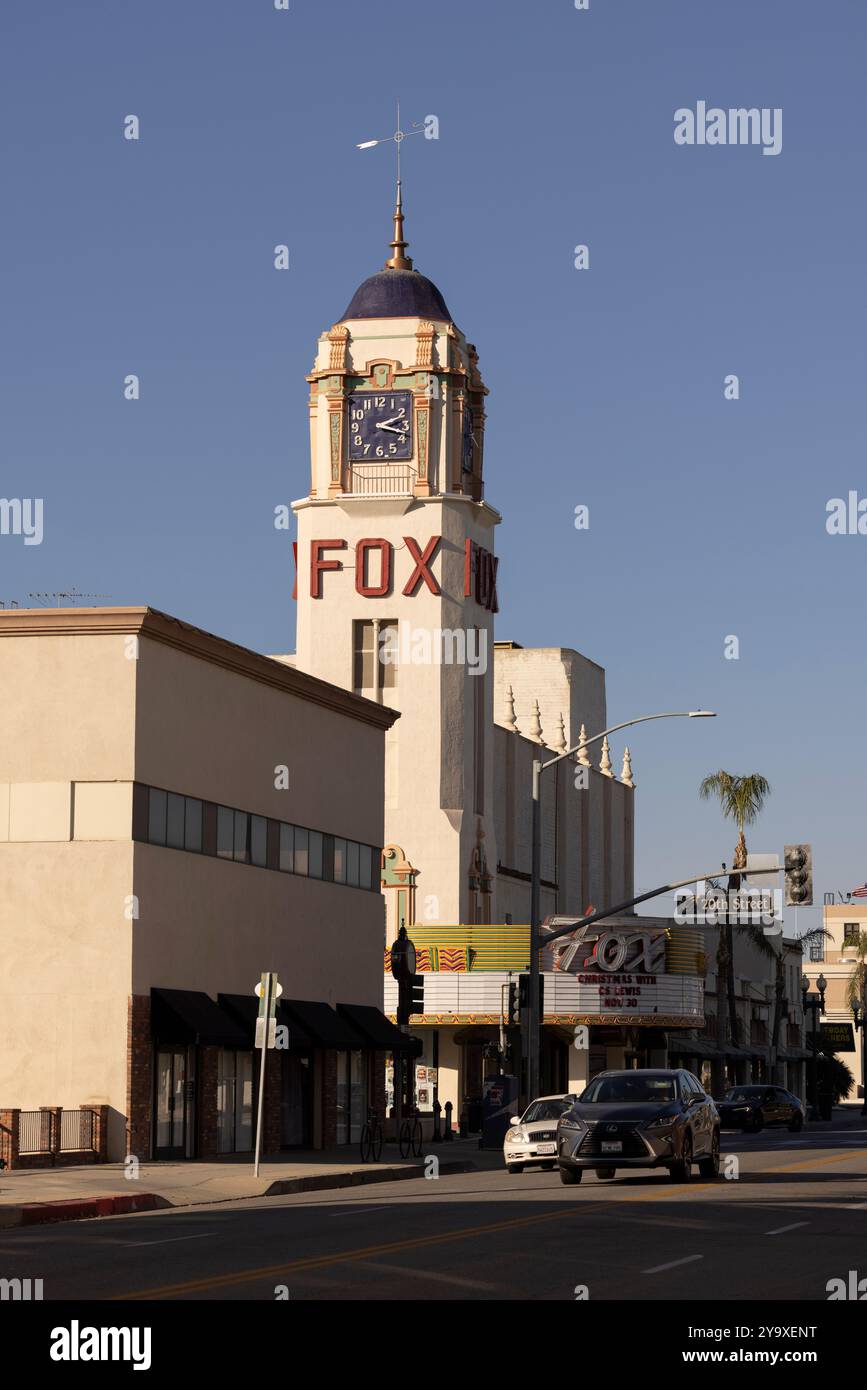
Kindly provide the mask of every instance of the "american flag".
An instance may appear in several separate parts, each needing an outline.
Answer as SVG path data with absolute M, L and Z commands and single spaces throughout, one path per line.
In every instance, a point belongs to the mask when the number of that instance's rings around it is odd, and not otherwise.
M 851 891 L 851 898 L 867 898 L 867 883 L 866 883 Z

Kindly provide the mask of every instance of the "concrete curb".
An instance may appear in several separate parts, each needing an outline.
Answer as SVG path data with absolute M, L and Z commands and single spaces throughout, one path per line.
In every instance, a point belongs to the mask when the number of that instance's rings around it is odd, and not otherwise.
M 424 1175 L 424 1168 L 417 1166 L 404 1165 L 396 1167 L 352 1171 L 322 1176 L 311 1175 L 294 1179 L 276 1180 L 263 1196 L 274 1196 L 307 1191 L 327 1190 L 366 1185 L 374 1183 L 415 1179 Z M 471 1161 L 440 1162 L 439 1169 L 441 1176 L 476 1171 L 476 1165 Z
M 401 1165 L 397 1167 L 350 1171 L 334 1174 L 308 1175 L 294 1179 L 276 1180 L 264 1193 L 252 1193 L 187 1202 L 174 1202 L 158 1193 L 146 1192 L 67 1199 L 0 1206 L 0 1229 L 68 1221 L 74 1221 L 169 1208 L 213 1205 L 309 1191 L 322 1191 L 418 1178 L 425 1173 L 422 1166 Z M 477 1165 L 470 1161 L 456 1160 L 439 1164 L 441 1176 L 476 1171 Z
M 0 1228 L 69 1221 L 154 1210 L 173 1205 L 167 1199 L 152 1191 L 126 1194 L 111 1194 L 102 1196 L 56 1200 L 0 1207 Z

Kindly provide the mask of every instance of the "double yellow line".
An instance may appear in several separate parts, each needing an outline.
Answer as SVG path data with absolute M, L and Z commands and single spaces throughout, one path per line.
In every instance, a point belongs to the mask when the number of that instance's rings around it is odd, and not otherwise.
M 137 1292 L 115 1295 L 117 1301 L 168 1298 L 272 1278 L 285 1282 L 286 1275 L 331 1267 L 343 1263 L 414 1249 L 430 1247 L 453 1241 L 536 1225 L 577 1216 L 592 1216 L 626 1203 L 660 1200 L 711 1189 L 722 1191 L 735 1185 L 718 1181 L 690 1183 L 681 1188 L 664 1187 L 660 1192 L 648 1191 L 611 1200 L 585 1202 L 577 1206 L 560 1206 L 555 1211 L 469 1227 L 462 1227 L 435 1235 L 415 1237 L 342 1251 L 331 1255 L 314 1256 L 236 1272 L 214 1275 Z M 851 1150 L 824 1158 L 787 1164 L 762 1171 L 770 1173 L 807 1170 L 844 1161 L 854 1156 Z M 858 1156 L 867 1157 L 867 1148 Z

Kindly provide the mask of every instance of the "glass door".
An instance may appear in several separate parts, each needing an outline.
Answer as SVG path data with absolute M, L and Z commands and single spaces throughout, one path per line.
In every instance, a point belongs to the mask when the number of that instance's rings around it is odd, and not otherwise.
M 253 1145 L 253 1052 L 221 1049 L 218 1058 L 217 1112 L 220 1152 L 225 1153 L 252 1151 Z
M 311 1131 L 310 1127 L 312 1084 L 312 1060 L 310 1054 L 297 1054 L 289 1052 L 283 1054 L 281 1082 L 281 1148 L 302 1148 L 311 1146 Z
M 188 1132 L 187 1118 L 188 1110 L 188 1080 L 187 1053 L 185 1048 L 161 1048 L 157 1049 L 155 1072 L 155 1134 L 154 1157 L 160 1159 L 177 1159 L 190 1156 L 190 1144 L 191 1136 Z

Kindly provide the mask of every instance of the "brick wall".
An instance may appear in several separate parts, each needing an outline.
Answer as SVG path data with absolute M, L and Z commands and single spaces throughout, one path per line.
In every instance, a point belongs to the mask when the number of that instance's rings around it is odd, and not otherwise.
M 262 1153 L 275 1154 L 281 1150 L 281 1107 L 283 1051 L 271 1048 L 268 1053 L 265 1078 L 265 1091 L 263 1113 Z M 255 1143 L 255 1121 L 258 1103 L 258 1067 L 257 1078 L 254 1094 L 254 1140 Z M 257 1058 L 261 1058 L 261 1052 L 257 1050 Z
M 2 1109 L 0 1113 L 0 1156 L 8 1168 L 12 1167 L 14 1159 L 18 1151 L 20 1110 Z
M 377 1051 L 371 1055 L 370 1104 L 384 1124 L 386 1116 L 385 1073 L 386 1053 Z
M 202 1046 L 198 1049 L 197 1102 L 197 1157 L 204 1159 L 212 1158 L 218 1155 L 220 1150 L 217 1103 L 218 1069 L 218 1057 L 220 1049 L 215 1046 Z
M 337 1142 L 336 1109 L 337 1105 L 337 1060 L 336 1051 L 326 1050 L 321 1053 L 322 1061 L 321 1113 L 322 1137 L 322 1147 L 326 1149 L 334 1147 Z
M 143 1160 L 150 1157 L 151 1148 L 152 1092 L 152 1051 L 150 1033 L 150 997 L 146 995 L 132 996 L 129 1001 L 128 1014 L 127 1068 L 127 1153 Z

